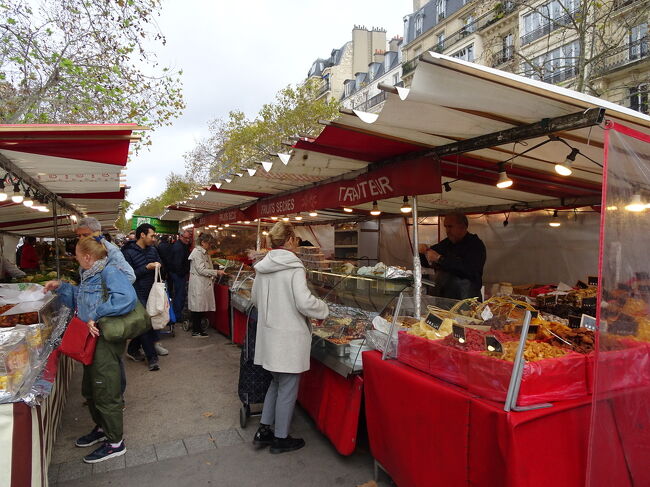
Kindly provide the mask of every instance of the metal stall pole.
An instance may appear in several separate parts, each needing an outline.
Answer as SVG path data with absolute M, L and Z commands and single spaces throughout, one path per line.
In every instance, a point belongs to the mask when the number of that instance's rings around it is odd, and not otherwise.
M 257 232 L 256 247 L 256 251 L 260 251 L 261 249 L 261 218 L 258 219 Z
M 414 266 L 413 264 L 414 272 L 415 313 L 415 318 L 420 319 L 421 317 L 421 300 L 422 278 L 421 264 L 419 256 L 418 215 L 417 196 L 412 196 L 413 203 L 412 207 L 413 227 L 413 243 L 414 247 L 413 251 L 414 259 Z
M 55 257 L 56 267 L 57 279 L 60 279 L 60 255 L 59 248 L 58 225 L 57 202 L 55 198 L 52 203 L 52 207 L 54 224 L 54 235 Z

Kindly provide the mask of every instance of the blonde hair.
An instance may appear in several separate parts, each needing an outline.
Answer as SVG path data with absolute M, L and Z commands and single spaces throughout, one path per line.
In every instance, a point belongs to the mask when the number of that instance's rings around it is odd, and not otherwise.
M 86 237 L 79 240 L 76 247 L 78 251 L 82 254 L 87 254 L 96 260 L 99 260 L 107 257 L 107 251 L 103 244 L 99 241 L 92 237 Z
M 277 248 L 283 246 L 290 238 L 294 236 L 294 232 L 293 227 L 290 223 L 282 222 L 277 222 L 270 230 L 267 238 L 270 242 L 272 248 Z

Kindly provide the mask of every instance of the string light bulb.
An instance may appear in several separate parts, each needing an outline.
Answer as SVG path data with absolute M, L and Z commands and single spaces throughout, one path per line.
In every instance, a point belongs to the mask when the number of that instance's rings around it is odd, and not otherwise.
M 629 203 L 625 206 L 625 210 L 632 212 L 641 212 L 645 210 L 646 204 L 642 201 L 640 193 L 634 193 Z
M 288 217 L 284 217 L 283 216 L 282 221 L 287 222 L 291 219 Z
M 33 206 L 34 205 L 34 201 L 31 197 L 30 191 L 29 188 L 25 190 L 25 196 L 22 203 L 23 203 L 24 206 L 28 207 L 28 208 Z
M 278 217 L 277 216 L 273 216 L 272 215 L 271 220 L 276 221 L 278 220 Z
M 296 215 L 298 216 L 295 216 L 295 220 L 298 221 L 300 221 L 304 218 L 300 215 Z
M 266 236 L 267 234 L 268 236 L 268 231 L 264 230 L 263 232 L 262 230 L 262 235 Z
M 13 192 L 11 198 L 13 202 L 19 204 L 23 202 L 24 196 L 21 194 L 19 184 L 20 183 L 16 182 L 13 188 Z
M 353 209 L 348 207 L 343 207 L 343 211 L 347 213 L 352 213 L 353 211 Z
M 504 164 L 500 162 L 499 167 L 499 176 L 496 185 L 497 188 L 502 189 L 508 188 L 512 186 L 513 182 L 508 176 Z
M 377 201 L 373 201 L 372 209 L 370 212 L 370 214 L 374 216 L 378 216 L 381 214 L 381 210 L 379 210 Z
M 318 215 L 319 214 L 315 211 L 311 211 L 310 213 L 309 211 L 309 216 L 312 217 L 317 217 Z
M 412 212 L 412 207 L 407 196 L 403 196 L 403 204 L 400 209 L 401 213 L 407 214 Z
M 572 174 L 572 170 L 571 167 L 576 157 L 579 152 L 579 149 L 573 147 L 563 163 L 559 163 L 555 165 L 555 171 L 560 175 L 564 176 L 568 176 Z
M 548 224 L 549 224 L 550 227 L 554 227 L 554 228 L 562 226 L 558 216 L 558 210 L 554 210 L 553 215 L 551 219 Z

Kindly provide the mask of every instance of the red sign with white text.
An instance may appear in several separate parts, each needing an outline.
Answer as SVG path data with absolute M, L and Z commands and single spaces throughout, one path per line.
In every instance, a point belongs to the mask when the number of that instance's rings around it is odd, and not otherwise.
M 249 218 L 244 212 L 238 209 L 230 209 L 200 217 L 198 220 L 198 226 L 215 225 L 230 224 L 235 222 L 248 220 Z
M 441 180 L 439 164 L 431 158 L 421 158 L 406 162 L 397 163 L 364 173 L 353 179 L 342 180 L 307 189 L 289 195 L 260 200 L 246 211 L 248 218 L 252 219 L 332 208 L 357 205 L 374 201 L 397 197 L 437 193 L 441 193 Z

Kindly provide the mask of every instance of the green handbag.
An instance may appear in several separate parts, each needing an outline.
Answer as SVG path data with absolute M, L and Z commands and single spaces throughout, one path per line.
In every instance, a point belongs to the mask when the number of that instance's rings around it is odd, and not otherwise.
M 152 328 L 150 317 L 141 303 L 136 297 L 136 305 L 134 310 L 122 316 L 104 316 L 97 321 L 102 335 L 107 342 L 117 342 L 135 338 L 143 334 Z M 108 301 L 108 291 L 102 278 L 104 301 Z

